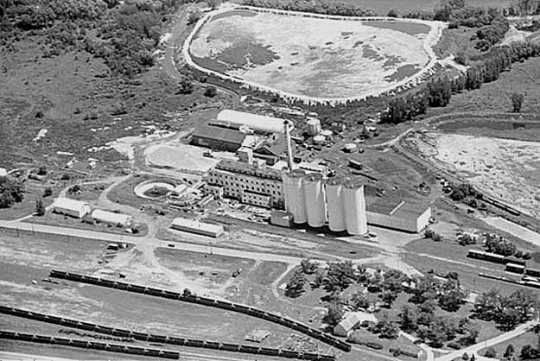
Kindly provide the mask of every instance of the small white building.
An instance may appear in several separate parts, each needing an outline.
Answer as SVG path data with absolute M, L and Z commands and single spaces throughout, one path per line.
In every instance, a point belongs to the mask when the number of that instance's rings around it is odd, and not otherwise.
M 82 218 L 91 212 L 91 208 L 89 204 L 85 202 L 80 201 L 67 198 L 60 197 L 55 200 L 52 206 L 52 212 L 55 213 L 62 214 L 77 218 Z
M 97 222 L 109 224 L 116 226 L 129 227 L 133 225 L 133 216 L 129 215 L 99 209 L 95 209 L 91 214 L 92 219 Z
M 197 220 L 177 217 L 173 220 L 170 227 L 173 229 L 202 235 L 216 238 L 224 233 L 224 228 L 220 225 L 212 224 L 201 222 Z
M 361 323 L 364 321 L 377 322 L 376 318 L 373 314 L 365 312 L 349 312 L 344 315 L 342 320 L 335 326 L 333 331 L 335 335 L 339 336 L 344 337 L 348 336 L 349 332 L 350 332 Z
M 8 173 L 6 169 L 5 168 L 1 168 L 0 166 L 0 177 L 6 177 Z

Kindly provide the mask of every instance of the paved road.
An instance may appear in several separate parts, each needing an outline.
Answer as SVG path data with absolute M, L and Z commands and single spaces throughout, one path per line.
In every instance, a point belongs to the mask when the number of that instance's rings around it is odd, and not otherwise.
M 475 354 L 481 350 L 509 340 L 529 331 L 535 326 L 539 324 L 539 320 L 533 320 L 520 325 L 513 330 L 502 334 L 496 337 L 462 349 L 461 350 L 457 350 L 439 357 L 435 358 L 435 361 L 450 361 L 457 358 L 461 358 L 464 353 L 471 354 Z
M 210 253 L 225 256 L 246 258 L 263 261 L 276 261 L 291 264 L 296 264 L 300 263 L 302 259 L 297 257 L 268 253 L 248 251 L 218 247 L 211 244 L 212 239 L 208 237 L 209 245 L 163 241 L 150 236 L 140 237 L 79 229 L 56 226 L 13 221 L 0 221 L 0 228 L 60 235 L 65 236 L 77 237 L 99 241 L 116 242 L 127 242 L 139 246 L 151 245 L 155 247 L 168 247 L 168 244 L 174 244 L 176 249 L 200 253 Z

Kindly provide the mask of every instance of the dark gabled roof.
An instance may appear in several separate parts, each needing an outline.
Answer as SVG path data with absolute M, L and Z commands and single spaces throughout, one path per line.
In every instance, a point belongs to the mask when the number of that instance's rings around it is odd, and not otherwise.
M 240 145 L 242 144 L 246 136 L 247 135 L 237 130 L 220 127 L 204 125 L 201 125 L 193 131 L 192 137 L 205 138 L 219 141 L 223 141 Z

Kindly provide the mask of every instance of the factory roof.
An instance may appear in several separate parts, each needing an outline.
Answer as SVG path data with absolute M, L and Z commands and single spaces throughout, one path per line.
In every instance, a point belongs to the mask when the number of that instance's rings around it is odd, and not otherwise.
M 424 202 L 406 199 L 399 199 L 379 198 L 371 202 L 367 202 L 367 212 L 382 214 L 399 218 L 406 219 L 416 218 L 424 213 L 430 206 Z
M 230 172 L 242 174 L 255 177 L 271 179 L 278 180 L 282 180 L 281 172 L 275 169 L 267 167 L 260 167 L 247 163 L 237 161 L 229 160 L 224 159 L 216 165 L 216 169 Z
M 201 125 L 195 129 L 192 135 L 194 137 L 199 137 L 224 141 L 241 145 L 246 137 L 247 135 L 237 130 L 220 127 L 215 126 Z
M 231 110 L 226 109 L 218 113 L 217 120 L 223 122 L 238 126 L 245 125 L 255 131 L 271 133 L 280 133 L 284 132 L 284 125 L 285 119 L 278 118 Z
M 199 220 L 178 217 L 173 220 L 171 225 L 174 226 L 191 229 L 196 230 L 202 230 L 208 232 L 214 233 L 218 235 L 224 232 L 223 226 L 219 225 L 202 222 L 198 221 Z
M 89 208 L 89 204 L 85 202 L 72 199 L 64 197 L 59 197 L 54 201 L 53 206 L 55 208 L 59 208 L 68 210 L 79 211 L 84 210 Z
M 107 210 L 95 209 L 91 214 L 92 218 L 98 221 L 114 224 L 128 225 L 132 222 L 133 218 L 132 216 L 124 214 L 112 212 Z

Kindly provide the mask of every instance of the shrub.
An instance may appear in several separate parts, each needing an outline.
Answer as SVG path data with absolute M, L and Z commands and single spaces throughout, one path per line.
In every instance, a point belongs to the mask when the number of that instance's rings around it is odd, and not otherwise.
M 399 16 L 396 10 L 395 9 L 391 9 L 388 13 L 387 16 L 390 17 L 397 18 Z
M 215 97 L 217 95 L 217 91 L 216 87 L 212 86 L 208 86 L 210 87 L 207 87 L 204 93 L 205 96 L 210 97 Z
M 46 187 L 48 188 L 45 188 L 43 195 L 43 197 L 47 197 L 52 195 L 53 192 L 51 188 L 50 187 Z

